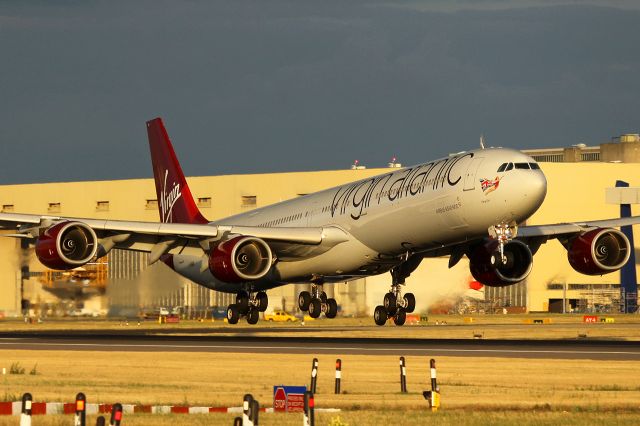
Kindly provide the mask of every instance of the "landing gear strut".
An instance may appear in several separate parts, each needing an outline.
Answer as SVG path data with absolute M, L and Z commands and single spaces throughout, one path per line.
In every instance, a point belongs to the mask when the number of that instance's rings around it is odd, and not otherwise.
M 228 305 L 227 314 L 227 320 L 229 324 L 237 324 L 241 316 L 246 316 L 247 322 L 252 325 L 257 323 L 259 319 L 259 312 L 264 312 L 268 306 L 268 297 L 265 291 L 261 291 L 256 293 L 243 291 L 236 294 L 236 303 Z
M 375 308 L 374 315 L 374 320 L 376 324 L 380 326 L 384 325 L 389 318 L 393 318 L 395 324 L 398 326 L 404 325 L 407 313 L 412 313 L 415 309 L 415 296 L 411 293 L 406 293 L 403 297 L 401 288 L 404 283 L 407 276 L 399 265 L 391 270 L 392 278 L 392 285 L 390 291 L 384 296 L 383 305 L 379 305 Z
M 488 230 L 490 237 L 498 241 L 498 250 L 491 257 L 491 262 L 494 266 L 499 262 L 503 265 L 507 265 L 510 260 L 505 254 L 504 249 L 505 244 L 506 244 L 517 236 L 517 225 L 513 223 L 500 222 L 502 223 L 490 227 Z
M 299 294 L 298 301 L 298 306 L 301 311 L 308 311 L 309 316 L 313 318 L 318 318 L 323 311 L 327 318 L 335 318 L 337 314 L 337 304 L 336 300 L 332 298 L 328 298 L 322 288 L 322 284 L 312 284 L 311 292 L 303 291 Z

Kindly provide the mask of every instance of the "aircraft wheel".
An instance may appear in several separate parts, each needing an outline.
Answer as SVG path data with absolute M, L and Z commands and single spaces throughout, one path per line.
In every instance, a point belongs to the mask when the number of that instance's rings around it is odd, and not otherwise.
M 314 318 L 318 318 L 320 316 L 321 310 L 321 303 L 320 299 L 312 299 L 308 307 L 308 312 L 310 317 Z
M 391 316 L 395 315 L 397 308 L 397 302 L 395 294 L 391 292 L 388 293 L 384 295 L 384 307 L 386 310 L 388 315 Z
M 258 311 L 262 312 L 266 311 L 266 310 L 268 306 L 268 297 L 266 293 L 267 292 L 262 291 L 257 293 L 256 298 L 257 302 L 257 307 Z
M 414 312 L 416 303 L 414 294 L 412 293 L 406 293 L 404 296 L 404 300 L 406 305 L 405 310 L 408 314 Z
M 236 304 L 231 304 L 228 306 L 227 313 L 227 320 L 229 324 L 237 324 L 240 316 L 238 309 Z
M 299 294 L 298 301 L 298 305 L 301 311 L 308 311 L 311 301 L 311 294 L 307 291 L 303 291 Z
M 324 292 L 323 291 L 320 295 L 320 299 L 322 303 L 327 303 L 328 298 L 327 297 L 326 293 Z
M 374 311 L 374 320 L 377 325 L 382 326 L 386 323 L 388 317 L 387 316 L 387 311 L 385 307 L 381 305 L 377 305 Z
M 244 291 L 242 291 L 236 294 L 236 305 L 239 313 L 244 315 L 248 313 L 249 309 L 249 294 Z
M 247 322 L 252 325 L 256 324 L 258 322 L 259 318 L 259 312 L 257 309 L 253 309 L 253 308 L 249 310 L 247 316 Z
M 326 317 L 331 319 L 336 317 L 338 308 L 336 300 L 332 298 L 328 298 L 330 299 L 327 299 L 327 310 L 325 313 Z
M 394 322 L 397 326 L 401 326 L 405 324 L 406 320 L 406 313 L 407 312 L 402 309 L 398 309 L 395 316 L 394 317 Z

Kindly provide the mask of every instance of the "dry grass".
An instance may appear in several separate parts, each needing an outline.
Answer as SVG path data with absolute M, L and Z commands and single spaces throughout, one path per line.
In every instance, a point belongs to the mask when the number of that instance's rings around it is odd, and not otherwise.
M 639 361 L 608 361 L 438 357 L 438 371 L 444 409 L 435 416 L 427 411 L 421 392 L 429 386 L 428 357 L 420 357 L 407 357 L 409 394 L 399 394 L 398 357 L 349 355 L 343 357 L 343 395 L 333 395 L 333 356 L 319 356 L 320 366 L 316 406 L 343 409 L 341 414 L 323 414 L 318 424 L 326 424 L 337 416 L 350 425 L 392 424 L 400 416 L 403 424 L 424 424 L 434 417 L 438 424 L 594 424 L 640 424 L 640 385 L 637 373 L 640 369 Z M 308 383 L 312 356 L 304 355 L 180 353 L 94 352 L 2 350 L 0 354 L 0 367 L 19 361 L 28 371 L 37 362 L 38 375 L 7 375 L 2 378 L 0 397 L 18 397 L 29 390 L 37 401 L 71 402 L 78 391 L 86 392 L 89 402 L 198 405 L 207 406 L 240 406 L 243 393 L 251 393 L 265 406 L 271 406 L 273 384 L 304 385 Z M 232 415 L 188 416 L 155 416 L 129 415 L 126 424 L 231 424 Z M 263 414 L 261 424 L 300 424 L 299 416 Z M 38 420 L 37 424 L 67 424 L 69 419 L 61 416 L 47 416 L 47 423 Z

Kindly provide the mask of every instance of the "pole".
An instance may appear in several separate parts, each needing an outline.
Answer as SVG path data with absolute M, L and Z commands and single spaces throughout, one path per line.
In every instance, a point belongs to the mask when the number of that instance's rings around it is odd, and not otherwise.
M 313 394 L 317 393 L 317 383 L 318 363 L 318 359 L 314 357 L 312 365 L 311 380 L 310 390 Z
M 335 394 L 340 394 L 341 382 L 341 359 L 337 359 L 336 361 L 335 382 Z
M 122 418 L 122 414 L 123 408 L 121 404 L 119 403 L 115 403 L 112 407 L 110 422 L 110 426 L 119 426 L 121 422 Z
M 74 426 L 86 426 L 86 397 L 84 393 L 81 392 L 76 395 L 76 409 L 75 413 Z
M 431 359 L 430 361 L 430 365 L 431 385 L 432 391 L 436 391 L 438 390 L 437 386 L 436 371 L 436 363 L 435 359 Z
M 243 400 L 243 414 L 242 418 L 243 422 L 243 426 L 253 426 L 253 422 L 251 420 L 251 408 L 253 400 L 253 398 L 251 394 L 245 394 Z
M 20 422 L 20 426 L 31 426 L 32 404 L 32 395 L 29 393 L 24 393 L 22 399 L 22 406 Z
M 104 416 L 98 416 L 96 422 L 96 426 L 105 426 L 105 420 Z
M 405 358 L 402 356 L 399 361 L 400 369 L 400 377 L 401 393 L 407 393 L 406 376 L 406 371 Z

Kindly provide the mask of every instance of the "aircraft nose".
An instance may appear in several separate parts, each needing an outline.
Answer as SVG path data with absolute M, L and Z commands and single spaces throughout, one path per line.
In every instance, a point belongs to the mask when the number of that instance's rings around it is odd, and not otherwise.
M 538 209 L 543 202 L 547 192 L 547 181 L 545 175 L 539 170 L 529 174 L 522 188 L 523 189 L 522 194 L 526 201 L 527 215 L 530 215 Z

